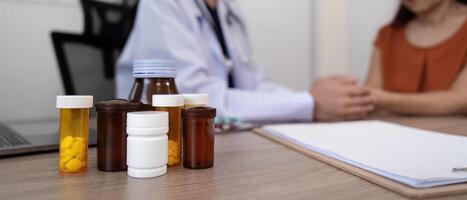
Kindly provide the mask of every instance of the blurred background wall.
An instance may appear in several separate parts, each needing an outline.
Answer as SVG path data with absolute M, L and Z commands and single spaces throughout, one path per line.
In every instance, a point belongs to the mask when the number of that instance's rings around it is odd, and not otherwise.
M 314 77 L 319 77 L 331 74 L 340 73 L 344 73 L 351 74 L 359 78 L 360 82 L 364 81 L 370 60 L 371 52 L 374 40 L 379 29 L 384 25 L 390 22 L 394 15 L 400 1 L 393 0 L 316 0 L 314 10 L 314 25 L 315 35 L 313 38 L 316 44 L 314 48 L 315 61 L 313 67 L 315 72 Z
M 63 93 L 62 84 L 58 67 L 50 38 L 50 32 L 53 30 L 60 30 L 74 32 L 80 32 L 82 29 L 82 20 L 80 10 L 77 1 L 49 0 L 0 0 L 0 93 L 2 97 L 0 101 L 0 120 L 11 120 L 23 118 L 30 118 L 32 119 L 43 116 L 47 116 L 52 117 L 57 115 L 57 111 L 55 108 L 55 95 Z
M 295 89 L 307 89 L 310 83 L 315 78 L 335 73 L 346 73 L 353 74 L 363 80 L 366 74 L 373 40 L 378 29 L 392 18 L 398 3 L 397 0 L 288 0 L 237 0 L 246 15 L 250 35 L 256 58 L 263 66 L 269 78 Z M 43 116 L 54 117 L 58 114 L 55 105 L 55 96 L 63 93 L 62 84 L 49 33 L 54 30 L 80 33 L 84 27 L 78 0 L 0 0 L 0 93 L 2 98 L 0 102 L 0 121 L 20 119 L 33 119 Z

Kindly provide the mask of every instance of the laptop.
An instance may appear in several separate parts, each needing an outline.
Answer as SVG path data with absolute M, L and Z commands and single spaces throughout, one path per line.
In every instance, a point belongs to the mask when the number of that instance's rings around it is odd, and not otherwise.
M 89 44 L 88 40 L 81 38 L 84 36 L 73 34 L 55 32 L 52 36 L 55 52 L 56 54 L 63 86 L 66 95 L 93 95 L 94 99 L 94 103 L 115 97 L 115 83 L 113 73 L 112 62 L 106 62 L 105 55 L 97 44 Z M 0 121 L 0 158 L 8 157 L 20 155 L 56 151 L 59 149 L 59 136 L 58 132 L 59 126 L 59 118 L 52 119 L 45 117 L 33 120 L 19 120 L 11 122 Z M 91 115 L 88 145 L 95 146 L 97 141 L 96 130 L 96 123 L 94 109 L 91 109 L 90 116 Z M 35 87 L 47 88 L 47 86 L 36 85 Z M 56 99 L 52 95 L 49 99 Z M 2 118 L 8 119 L 8 115 Z M 28 91 L 32 88 L 26 88 Z
M 0 123 L 0 158 L 12 156 L 55 151 L 59 149 L 58 119 L 42 119 L 38 120 L 19 121 L 7 123 Z M 89 146 L 95 146 L 97 141 L 96 129 L 90 127 L 89 134 Z M 91 124 L 95 122 L 95 120 L 91 120 Z

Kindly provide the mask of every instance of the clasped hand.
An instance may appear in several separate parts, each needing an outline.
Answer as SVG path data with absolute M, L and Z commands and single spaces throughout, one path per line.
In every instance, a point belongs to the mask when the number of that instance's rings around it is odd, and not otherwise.
M 332 77 L 321 78 L 314 82 L 309 91 L 314 99 L 314 110 L 313 114 L 314 120 L 321 121 L 330 121 L 353 120 L 360 119 L 365 117 L 375 108 L 369 89 L 365 87 L 357 85 L 357 80 L 353 77 L 341 75 L 330 76 Z

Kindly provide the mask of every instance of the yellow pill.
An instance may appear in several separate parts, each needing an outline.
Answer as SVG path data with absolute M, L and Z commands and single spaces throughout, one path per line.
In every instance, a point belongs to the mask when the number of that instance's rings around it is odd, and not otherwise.
M 62 140 L 60 144 L 60 148 L 67 148 L 71 147 L 71 146 L 73 142 L 73 137 L 69 136 L 66 137 Z
M 173 147 L 179 146 L 178 145 L 178 143 L 174 141 L 170 140 L 169 139 L 168 146 L 172 148 Z
M 74 172 L 78 171 L 81 167 L 82 164 L 80 163 L 82 162 L 77 159 L 74 159 L 70 160 L 67 164 L 66 162 L 65 168 L 69 170 L 70 172 Z
M 71 156 L 66 156 L 60 159 L 60 164 L 59 166 L 61 170 L 64 170 L 66 163 L 72 159 L 74 158 Z
M 85 150 L 86 146 L 84 142 L 80 141 L 75 141 L 72 146 L 72 150 L 78 154 L 79 153 L 83 152 Z
M 73 157 L 77 155 L 78 155 L 79 152 L 76 152 L 71 149 L 65 149 L 63 153 L 61 153 L 61 157 L 71 156 Z
M 74 158 L 71 156 L 66 156 L 60 159 L 61 164 L 65 164 L 72 159 Z
M 74 140 L 77 141 L 85 142 L 86 141 L 85 138 L 81 137 L 75 137 Z
M 79 154 L 76 156 L 76 160 L 77 159 L 81 161 L 85 161 L 86 159 L 86 155 L 84 152 Z

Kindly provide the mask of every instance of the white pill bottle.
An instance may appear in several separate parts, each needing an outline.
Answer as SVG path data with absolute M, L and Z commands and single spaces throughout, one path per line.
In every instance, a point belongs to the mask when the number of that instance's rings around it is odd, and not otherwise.
M 167 165 L 168 151 L 167 153 L 168 138 L 167 134 L 169 129 L 168 124 L 168 113 L 159 111 L 147 111 L 143 112 L 133 112 L 127 113 L 127 156 L 128 176 L 135 178 L 150 178 L 160 176 L 167 173 Z

